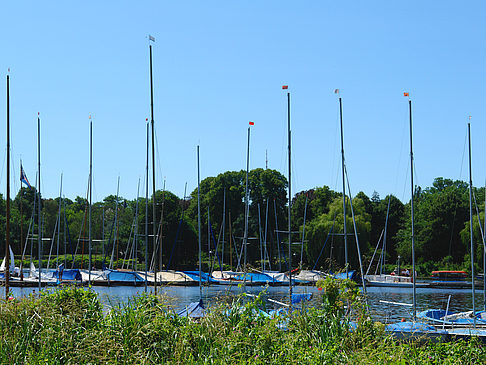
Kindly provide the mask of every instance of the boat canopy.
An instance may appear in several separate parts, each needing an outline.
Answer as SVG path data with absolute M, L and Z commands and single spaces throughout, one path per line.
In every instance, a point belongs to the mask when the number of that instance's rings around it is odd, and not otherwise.
M 59 271 L 59 270 L 54 271 L 53 274 L 53 278 L 65 280 L 76 281 L 82 281 L 82 277 L 81 273 L 79 269 L 63 269 L 65 270 L 61 270 L 61 275 Z
M 205 313 L 205 309 L 201 298 L 198 302 L 193 302 L 188 305 L 183 309 L 178 312 L 177 313 L 178 316 L 182 317 L 199 318 L 204 317 Z

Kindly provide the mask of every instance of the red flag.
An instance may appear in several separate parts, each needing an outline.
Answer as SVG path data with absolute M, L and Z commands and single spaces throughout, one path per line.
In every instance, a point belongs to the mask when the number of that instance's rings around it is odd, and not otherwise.
M 250 125 L 252 125 L 253 127 L 254 123 L 255 122 L 250 121 L 249 124 Z
M 409 97 L 409 93 L 407 92 L 405 92 L 403 93 L 404 97 Z
M 288 85 L 284 85 L 283 84 L 282 89 L 288 89 Z

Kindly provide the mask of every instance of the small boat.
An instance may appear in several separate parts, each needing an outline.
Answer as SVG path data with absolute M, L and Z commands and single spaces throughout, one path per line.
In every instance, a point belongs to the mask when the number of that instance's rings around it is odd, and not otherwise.
M 382 274 L 380 275 L 367 275 L 366 278 L 367 282 L 367 286 L 372 287 L 392 287 L 413 288 L 413 279 L 409 276 L 396 275 L 386 274 Z M 428 287 L 431 285 L 428 283 L 417 282 L 415 285 L 417 287 Z
M 474 318 L 477 326 L 486 326 L 486 311 L 479 311 L 474 315 L 472 311 L 462 312 L 457 313 L 449 311 L 438 309 L 430 309 L 416 313 L 418 318 L 433 323 L 437 324 L 450 325 L 459 325 L 463 326 L 470 325 L 474 325 Z
M 398 339 L 420 341 L 443 342 L 448 339 L 448 332 L 444 330 L 440 330 L 430 324 L 418 322 L 397 322 L 399 323 L 390 324 L 385 327 L 385 332 L 389 334 Z
M 459 328 L 453 328 L 445 330 L 447 333 L 449 340 L 468 340 L 474 337 L 480 340 L 481 342 L 486 343 L 486 329 L 482 328 L 463 327 Z
M 205 310 L 202 299 L 198 300 L 200 301 L 190 303 L 190 304 L 184 307 L 185 308 L 176 313 L 179 317 L 200 318 L 204 317 L 205 315 Z

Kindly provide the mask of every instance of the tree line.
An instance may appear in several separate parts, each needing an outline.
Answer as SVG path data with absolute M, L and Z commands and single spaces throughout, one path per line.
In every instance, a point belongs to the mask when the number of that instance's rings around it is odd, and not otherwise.
M 404 203 L 391 194 L 382 198 L 376 192 L 369 198 L 363 191 L 346 200 L 346 217 L 343 213 L 342 194 L 325 186 L 299 192 L 293 197 L 291 214 L 292 232 L 292 262 L 294 267 L 336 271 L 345 268 L 345 254 L 343 224 L 346 219 L 347 229 L 348 262 L 351 268 L 358 268 L 357 244 L 366 267 L 375 253 L 375 260 L 382 255 L 383 240 L 387 242 L 383 260 L 387 263 L 386 270 L 392 270 L 399 255 L 403 265 L 411 262 L 411 237 L 410 202 Z M 95 267 L 132 267 L 140 270 L 144 268 L 145 252 L 149 253 L 149 265 L 157 260 L 163 269 L 195 269 L 198 261 L 198 210 L 197 188 L 187 197 L 181 198 L 168 191 L 157 191 L 155 195 L 156 227 L 155 241 L 152 232 L 152 197 L 148 200 L 147 219 L 145 197 L 131 200 L 111 195 L 92 205 L 92 251 Z M 415 187 L 415 238 L 416 260 L 421 274 L 428 275 L 432 269 L 467 269 L 470 262 L 469 233 L 469 195 L 467 182 L 441 178 L 435 179 L 430 188 Z M 202 180 L 200 186 L 201 238 L 204 269 L 236 269 L 242 265 L 243 242 L 245 222 L 245 190 L 246 174 L 243 170 L 226 172 Z M 248 191 L 249 197 L 247 263 L 255 269 L 287 270 L 288 254 L 287 180 L 279 171 L 259 168 L 250 171 Z M 88 200 L 79 196 L 74 199 L 41 199 L 41 248 L 43 259 L 60 254 L 69 266 L 86 268 L 88 255 Z M 38 199 L 35 189 L 22 187 L 11 204 L 11 244 L 17 260 L 24 251 L 26 260 L 38 260 Z M 474 237 L 477 266 L 482 262 L 482 235 L 484 224 L 485 188 L 474 188 Z M 5 238 L 5 199 L 0 195 L 0 251 L 4 256 Z M 148 240 L 145 233 L 145 222 L 149 222 Z

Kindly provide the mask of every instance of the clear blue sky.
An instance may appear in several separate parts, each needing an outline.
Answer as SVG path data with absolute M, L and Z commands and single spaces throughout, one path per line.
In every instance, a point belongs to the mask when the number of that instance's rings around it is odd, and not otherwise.
M 485 184 L 485 123 L 486 71 L 485 26 L 486 3 L 477 1 L 163 1 L 3 2 L 0 11 L 0 94 L 2 159 L 1 184 L 5 187 L 5 77 L 10 67 L 11 85 L 12 156 L 17 190 L 20 156 L 31 183 L 36 179 L 36 115 L 40 112 L 42 124 L 42 192 L 45 198 L 58 196 L 60 174 L 64 173 L 64 195 L 72 199 L 86 194 L 89 166 L 89 114 L 94 118 L 94 201 L 116 193 L 116 180 L 120 176 L 120 193 L 124 198 L 135 199 L 138 179 L 143 179 L 145 167 L 145 118 L 150 116 L 148 53 L 148 33 L 156 37 L 153 54 L 157 145 L 157 188 L 161 188 L 165 176 L 168 189 L 182 197 L 186 181 L 190 193 L 197 185 L 196 145 L 200 143 L 202 178 L 230 170 L 245 169 L 247 121 L 253 120 L 250 168 L 265 167 L 265 153 L 268 149 L 268 166 L 286 174 L 286 96 L 280 86 L 287 83 L 292 94 L 293 192 L 324 185 L 340 190 L 338 102 L 332 90 L 339 88 L 343 97 L 346 158 L 352 193 L 377 191 L 382 197 L 391 192 L 403 200 L 409 200 L 408 136 L 407 101 L 402 92 L 408 91 L 413 101 L 416 183 L 428 187 L 436 176 L 467 179 L 467 160 L 463 159 L 467 117 L 472 114 L 474 184 Z

